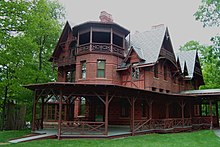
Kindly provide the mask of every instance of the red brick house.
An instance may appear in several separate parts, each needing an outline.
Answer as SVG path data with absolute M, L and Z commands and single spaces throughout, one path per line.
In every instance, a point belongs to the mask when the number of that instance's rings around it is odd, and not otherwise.
M 218 127 L 218 100 L 220 91 L 214 91 L 210 92 L 198 91 L 184 92 L 191 90 L 197 90 L 199 86 L 204 84 L 201 68 L 197 51 L 188 51 L 175 54 L 173 48 L 168 28 L 163 25 L 153 26 L 151 30 L 140 33 L 131 34 L 128 30 L 114 22 L 109 14 L 102 12 L 101 21 L 90 21 L 71 27 L 69 23 L 67 22 L 51 57 L 50 60 L 58 72 L 57 82 L 49 83 L 27 85 L 26 88 L 35 91 L 35 95 L 33 107 L 33 117 L 32 130 L 52 128 L 56 130 L 58 138 L 65 137 L 108 137 L 122 135 L 133 135 L 141 133 L 154 132 L 164 132 L 187 131 L 194 129 Z M 36 113 L 37 103 L 40 107 L 40 112 Z

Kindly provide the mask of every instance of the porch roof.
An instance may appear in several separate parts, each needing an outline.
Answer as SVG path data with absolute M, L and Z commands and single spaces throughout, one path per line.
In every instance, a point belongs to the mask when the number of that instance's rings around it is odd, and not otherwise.
M 132 97 L 139 98 L 162 98 L 166 99 L 168 98 L 172 99 L 191 98 L 196 98 L 195 96 L 178 94 L 168 93 L 164 93 L 151 91 L 142 89 L 127 87 L 119 85 L 109 84 L 80 84 L 65 82 L 52 82 L 48 83 L 34 84 L 23 86 L 26 88 L 37 92 L 38 90 L 42 95 L 42 93 L 46 94 L 50 94 L 50 91 L 51 93 L 59 95 L 62 90 L 63 95 L 67 95 L 84 96 L 97 96 L 97 95 L 101 96 L 105 96 L 107 91 L 109 95 L 110 96 L 126 98 L 130 98 Z
M 190 90 L 181 92 L 180 94 L 185 95 L 189 95 L 197 97 L 215 97 L 219 99 L 220 99 L 220 89 L 205 89 L 203 90 Z

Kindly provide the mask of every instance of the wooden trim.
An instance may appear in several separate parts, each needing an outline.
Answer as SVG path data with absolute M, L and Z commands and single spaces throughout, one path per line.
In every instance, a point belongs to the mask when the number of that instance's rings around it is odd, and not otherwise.
M 59 107 L 59 114 L 58 127 L 58 140 L 62 139 L 61 138 L 61 128 L 62 114 L 62 99 L 63 95 L 61 90 L 60 92 L 60 96 Z
M 210 130 L 214 129 L 213 128 L 213 121 L 212 108 L 212 100 L 209 100 L 210 108 Z
M 108 108 L 109 104 L 108 101 L 109 101 L 108 98 L 109 100 L 108 96 L 109 98 L 108 91 L 106 91 L 106 95 L 105 106 L 105 130 L 104 134 L 107 135 L 108 133 Z
M 35 91 L 33 103 L 33 111 L 32 124 L 32 131 L 35 131 L 36 127 L 35 129 L 36 114 L 36 107 L 37 101 L 36 101 L 38 97 L 36 89 Z

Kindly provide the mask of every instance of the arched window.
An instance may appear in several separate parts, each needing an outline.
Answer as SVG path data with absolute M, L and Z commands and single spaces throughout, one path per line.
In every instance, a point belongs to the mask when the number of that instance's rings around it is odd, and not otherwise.
M 155 64 L 154 67 L 154 77 L 157 78 L 158 78 L 158 64 Z

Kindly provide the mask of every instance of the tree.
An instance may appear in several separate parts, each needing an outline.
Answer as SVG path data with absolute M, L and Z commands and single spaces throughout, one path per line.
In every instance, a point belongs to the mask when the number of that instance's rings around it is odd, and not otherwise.
M 55 1 L 38 0 L 32 1 L 26 1 L 20 0 L 12 1 L 4 0 L 0 2 L 0 15 L 1 13 L 0 22 L 0 38 L 1 36 L 0 45 L 0 92 L 0 109 L 1 117 L 2 121 L 0 121 L 0 128 L 4 130 L 5 126 L 6 104 L 11 101 L 15 102 L 18 106 L 19 104 L 31 106 L 32 102 L 32 93 L 28 90 L 22 87 L 22 85 L 39 82 L 46 82 L 55 80 L 55 75 L 53 74 L 51 66 L 48 60 L 52 52 L 53 47 L 54 47 L 61 29 L 61 24 L 59 19 L 63 18 L 63 8 Z
M 207 85 L 200 87 L 203 88 L 220 88 L 220 37 L 218 33 L 217 35 L 213 37 L 210 39 L 212 43 L 211 45 L 206 47 L 202 49 L 200 49 L 200 52 L 202 56 L 202 62 L 203 72 L 205 83 Z M 197 20 L 203 23 L 203 27 L 215 27 L 213 26 L 219 27 L 220 23 L 220 1 L 218 0 L 202 0 L 202 2 L 197 11 L 194 15 L 196 20 Z
M 197 11 L 194 15 L 197 21 L 198 20 L 200 21 L 203 22 L 203 26 L 205 27 L 210 26 L 219 26 L 220 24 L 220 1 L 218 0 L 202 0 L 202 4 L 200 5 L 198 10 Z

